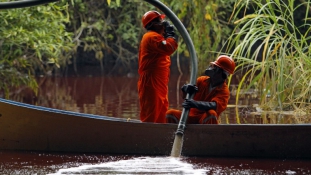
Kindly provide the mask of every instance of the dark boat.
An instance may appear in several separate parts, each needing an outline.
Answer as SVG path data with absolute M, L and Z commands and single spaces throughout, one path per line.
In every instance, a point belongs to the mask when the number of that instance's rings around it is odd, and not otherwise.
M 166 124 L 142 123 L 138 120 L 129 120 L 118 118 L 79 113 L 31 105 L 3 99 L 0 99 L 0 150 L 40 151 L 49 152 L 68 152 L 137 155 L 146 155 L 169 156 L 172 147 L 177 124 Z M 187 125 L 184 136 L 182 152 L 181 156 L 230 157 L 284 158 L 288 158 L 311 159 L 311 125 L 271 125 L 261 124 L 257 125 L 249 124 L 235 125 L 237 124 L 223 125 L 201 125 Z

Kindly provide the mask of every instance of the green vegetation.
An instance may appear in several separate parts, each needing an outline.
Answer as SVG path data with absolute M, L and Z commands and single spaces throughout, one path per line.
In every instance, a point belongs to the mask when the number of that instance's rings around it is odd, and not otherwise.
M 143 32 L 141 25 L 141 17 L 143 12 L 152 6 L 140 0 L 132 1 L 128 3 L 124 3 L 119 5 L 117 1 L 111 1 L 109 7 L 106 1 L 91 0 L 84 2 L 78 0 L 70 4 L 69 13 L 70 11 L 70 20 L 71 22 L 67 29 L 69 31 L 74 33 L 74 39 L 76 55 L 93 54 L 98 61 L 104 73 L 104 67 L 109 68 L 111 73 L 117 69 L 130 69 L 130 65 L 137 61 L 137 54 L 140 38 L 142 36 Z
M 236 26 L 234 32 L 228 40 L 228 52 L 232 52 L 238 63 L 238 69 L 242 71 L 239 84 L 237 91 L 236 104 L 239 104 L 239 95 L 250 89 L 254 89 L 258 91 L 261 101 L 259 105 L 264 111 L 294 111 L 296 116 L 304 116 L 310 113 L 311 88 L 310 77 L 311 77 L 310 44 L 310 1 L 297 1 L 293 0 L 281 1 L 263 1 L 259 0 L 247 1 L 240 0 L 235 4 L 236 10 L 233 14 Z M 251 7 L 254 9 L 254 13 L 246 14 L 240 19 L 236 17 L 241 11 L 245 11 Z
M 230 35 L 232 31 L 233 26 L 228 23 L 230 15 L 233 10 L 233 5 L 236 0 L 211 0 L 207 1 L 197 0 L 166 0 L 163 2 L 170 2 L 169 5 L 183 23 L 189 32 L 194 44 L 198 59 L 198 69 L 199 74 L 205 70 L 209 64 L 209 62 L 214 61 L 217 56 L 220 49 L 224 44 Z M 184 53 L 184 56 L 189 57 L 189 54 L 183 41 L 180 41 L 179 51 Z
M 71 37 L 70 33 L 67 32 L 65 24 L 69 22 L 67 13 L 66 15 L 67 7 L 64 3 L 52 3 L 45 6 L 39 6 L 35 7 L 4 10 L 0 10 L 0 80 L 1 78 L 0 89 L 4 91 L 7 96 L 10 88 L 19 87 L 25 85 L 35 88 L 37 86 L 34 77 L 36 71 L 42 74 L 48 73 L 55 67 L 59 67 L 61 62 L 68 60 L 68 52 L 72 50 Z

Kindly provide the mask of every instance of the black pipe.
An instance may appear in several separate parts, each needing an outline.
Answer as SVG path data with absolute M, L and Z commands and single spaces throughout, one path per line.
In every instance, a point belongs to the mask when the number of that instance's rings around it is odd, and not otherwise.
M 33 6 L 35 6 L 48 3 L 59 1 L 60 0 L 24 0 L 22 1 L 3 2 L 0 2 L 0 9 L 6 9 L 21 8 Z
M 157 0 L 144 0 L 158 8 L 170 19 L 181 35 L 185 42 L 189 51 L 191 60 L 191 67 L 190 84 L 196 85 L 197 70 L 197 58 L 194 46 L 189 34 L 184 26 L 177 16 L 165 5 L 161 2 Z M 186 126 L 186 122 L 188 117 L 189 111 L 189 109 L 187 109 L 183 108 L 180 121 L 175 135 L 175 139 L 173 145 L 171 156 L 175 157 L 179 157 L 181 155 L 181 151 L 183 139 L 184 131 Z M 187 94 L 185 98 L 189 99 L 193 98 L 193 95 Z

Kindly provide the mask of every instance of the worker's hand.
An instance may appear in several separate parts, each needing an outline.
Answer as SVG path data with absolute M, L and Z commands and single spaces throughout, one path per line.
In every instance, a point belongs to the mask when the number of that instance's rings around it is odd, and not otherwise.
M 181 88 L 182 92 L 192 94 L 198 91 L 198 87 L 196 85 L 188 84 L 184 84 Z
M 163 23 L 165 30 L 164 29 L 165 32 L 164 37 L 166 38 L 171 37 L 175 39 L 175 34 L 174 30 L 175 30 L 173 25 L 170 24 L 169 21 L 164 21 Z
M 192 99 L 185 99 L 185 100 L 182 104 L 183 107 L 186 108 L 196 108 L 197 106 L 196 101 Z

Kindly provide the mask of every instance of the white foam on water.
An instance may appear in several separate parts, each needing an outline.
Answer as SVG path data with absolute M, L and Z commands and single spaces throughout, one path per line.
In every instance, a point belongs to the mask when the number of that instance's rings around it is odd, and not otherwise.
M 294 171 L 288 170 L 287 169 L 286 174 L 296 174 L 296 172 Z
M 74 167 L 66 169 L 61 169 L 53 175 L 68 174 L 168 174 L 166 175 L 175 174 L 180 174 L 187 175 L 185 174 L 197 175 L 201 175 L 205 174 L 210 170 L 202 169 L 195 169 L 193 165 L 183 161 L 179 158 L 167 157 L 154 157 L 156 158 L 148 157 L 141 157 L 137 158 L 132 158 L 134 159 L 115 161 L 92 165 L 83 165 L 78 167 Z

